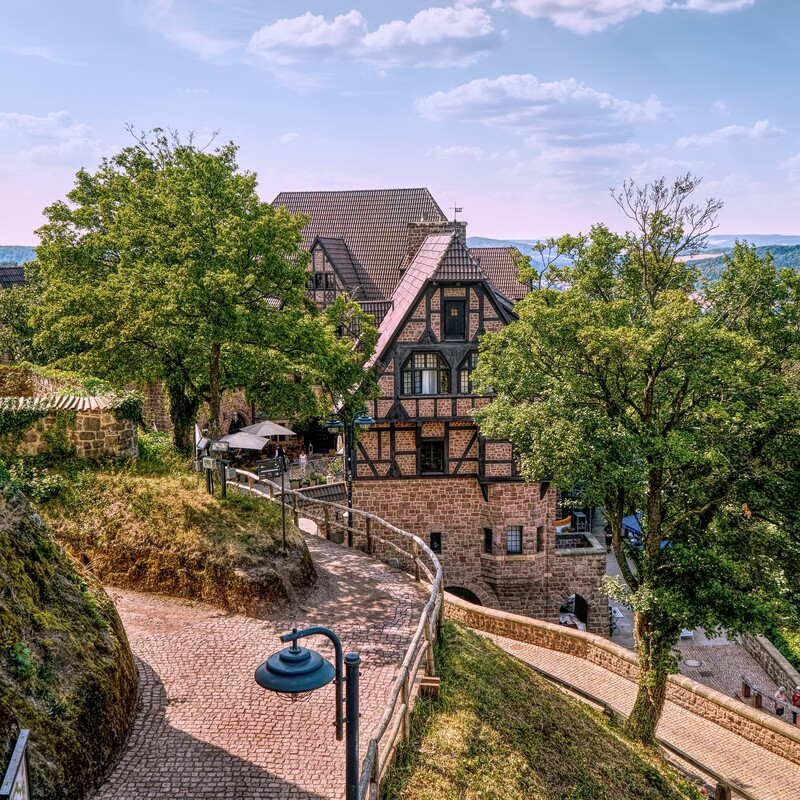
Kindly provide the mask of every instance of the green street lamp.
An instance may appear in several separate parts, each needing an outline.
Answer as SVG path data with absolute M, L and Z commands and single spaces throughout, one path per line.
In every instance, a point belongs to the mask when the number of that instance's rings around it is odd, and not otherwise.
M 359 765 L 358 760 L 359 738 L 359 679 L 360 657 L 358 653 L 349 653 L 343 656 L 341 641 L 333 631 L 323 627 L 312 627 L 299 631 L 295 627 L 292 632 L 280 636 L 282 643 L 291 642 L 291 646 L 273 654 L 255 670 L 255 680 L 261 687 L 296 699 L 298 695 L 316 690 L 335 680 L 335 711 L 336 739 L 342 741 L 344 723 L 346 723 L 346 800 L 358 800 Z M 333 643 L 335 652 L 335 666 L 314 651 L 298 646 L 298 639 L 312 635 L 324 635 Z M 343 686 L 346 682 L 347 688 L 346 700 L 343 701 Z
M 366 430 L 371 425 L 375 424 L 375 420 L 369 415 L 366 409 L 360 409 L 350 417 L 345 413 L 333 415 L 324 425 L 331 434 L 344 433 L 345 469 L 345 478 L 347 489 L 347 499 L 348 511 L 347 528 L 348 546 L 353 547 L 352 513 L 353 505 L 352 495 L 353 485 L 353 474 L 355 435 L 355 426 Z

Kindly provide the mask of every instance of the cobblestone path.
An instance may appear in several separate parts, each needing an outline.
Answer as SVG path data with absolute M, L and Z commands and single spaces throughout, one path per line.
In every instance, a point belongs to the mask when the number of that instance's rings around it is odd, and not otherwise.
M 779 757 L 751 742 L 673 704 L 667 702 L 657 732 L 660 737 L 743 788 L 755 797 L 765 800 L 798 800 L 800 796 L 800 768 L 795 764 Z M 521 659 L 582 689 L 603 700 L 626 717 L 632 709 L 636 691 L 635 684 L 582 659 L 491 634 L 482 633 L 505 650 Z
M 93 800 L 249 800 L 340 798 L 344 796 L 344 743 L 334 740 L 334 697 L 332 684 L 293 704 L 256 686 L 253 671 L 269 654 L 283 647 L 277 636 L 293 628 L 320 625 L 332 628 L 341 637 L 345 653 L 356 650 L 362 656 L 361 699 L 361 756 L 384 711 L 386 700 L 428 596 L 407 576 L 357 552 L 308 535 L 307 539 L 320 578 L 317 587 L 301 605 L 278 610 L 268 619 L 255 619 L 164 597 L 110 589 L 126 629 L 138 666 L 141 684 L 140 705 L 128 745 L 106 783 L 97 792 Z M 333 647 L 321 636 L 306 641 L 333 661 Z

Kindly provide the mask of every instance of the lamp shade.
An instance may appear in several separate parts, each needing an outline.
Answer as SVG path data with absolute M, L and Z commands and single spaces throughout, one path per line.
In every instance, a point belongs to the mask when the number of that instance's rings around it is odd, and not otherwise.
M 365 411 L 362 411 L 354 420 L 354 424 L 366 427 L 375 424 L 375 420 Z
M 303 647 L 298 647 L 294 644 L 290 647 L 273 654 L 255 670 L 255 680 L 262 687 L 279 693 L 298 694 L 315 690 L 329 683 L 335 675 L 335 669 L 333 665 L 316 652 Z
M 339 419 L 331 418 L 324 423 L 325 428 L 331 433 L 337 433 L 343 428 L 343 424 Z

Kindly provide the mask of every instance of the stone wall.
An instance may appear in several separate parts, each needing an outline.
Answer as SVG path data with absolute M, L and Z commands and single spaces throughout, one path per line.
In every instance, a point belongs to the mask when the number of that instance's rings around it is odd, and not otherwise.
M 605 570 L 605 548 L 579 551 L 556 551 L 553 521 L 555 517 L 555 493 L 552 488 L 542 494 L 540 484 L 513 482 L 489 484 L 487 501 L 476 478 L 431 478 L 353 482 L 354 507 L 373 514 L 402 529 L 418 535 L 424 542 L 430 542 L 432 532 L 440 533 L 442 549 L 438 556 L 443 568 L 446 587 L 465 589 L 477 596 L 484 605 L 557 622 L 561 603 L 573 593 L 583 596 L 589 605 L 587 628 L 597 633 L 608 632 L 608 601 L 600 586 Z M 506 549 L 506 528 L 511 525 L 522 526 L 522 554 L 507 554 Z M 487 527 L 493 531 L 492 554 L 484 553 L 484 531 Z M 537 530 L 541 533 L 541 549 L 537 551 Z
M 633 682 L 638 680 L 639 669 L 635 654 L 599 636 L 542 621 L 467 603 L 448 593 L 446 597 L 446 613 L 448 617 L 475 629 L 495 634 L 587 660 Z M 777 720 L 772 716 L 680 675 L 670 675 L 667 691 L 668 700 L 780 756 L 800 765 L 800 730 Z
M 68 426 L 65 432 L 66 441 L 75 447 L 75 454 L 78 458 L 125 457 L 136 457 L 138 453 L 137 427 L 132 420 L 119 419 L 109 410 L 96 410 L 74 411 L 75 421 L 74 427 Z M 53 430 L 59 423 L 56 413 L 50 413 L 34 424 L 25 434 L 16 452 L 21 455 L 33 456 L 52 451 Z
M 787 687 L 789 697 L 796 686 L 800 686 L 800 674 L 766 637 L 743 634 L 741 638 L 743 647 L 747 650 L 775 683 Z M 764 689 L 767 687 L 758 687 Z

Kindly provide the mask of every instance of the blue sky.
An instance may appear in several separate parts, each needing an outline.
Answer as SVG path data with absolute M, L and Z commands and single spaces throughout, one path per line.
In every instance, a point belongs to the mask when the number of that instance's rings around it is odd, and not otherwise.
M 481 0 L 454 2 L 210 0 L 42 0 L 31 2 L 0 1 L 0 244 L 35 244 L 43 207 L 68 192 L 78 167 L 94 168 L 101 158 L 132 142 L 124 126 L 174 128 L 205 143 L 213 132 L 240 145 L 239 165 L 258 173 L 261 198 L 271 200 L 279 191 L 428 186 L 444 210 L 461 205 L 470 236 L 526 238 L 584 231 L 596 220 L 624 230 L 625 221 L 608 192 L 630 176 L 638 181 L 693 172 L 703 177 L 702 194 L 721 197 L 720 232 L 800 234 L 800 109 L 798 105 L 800 2 L 789 0 Z

